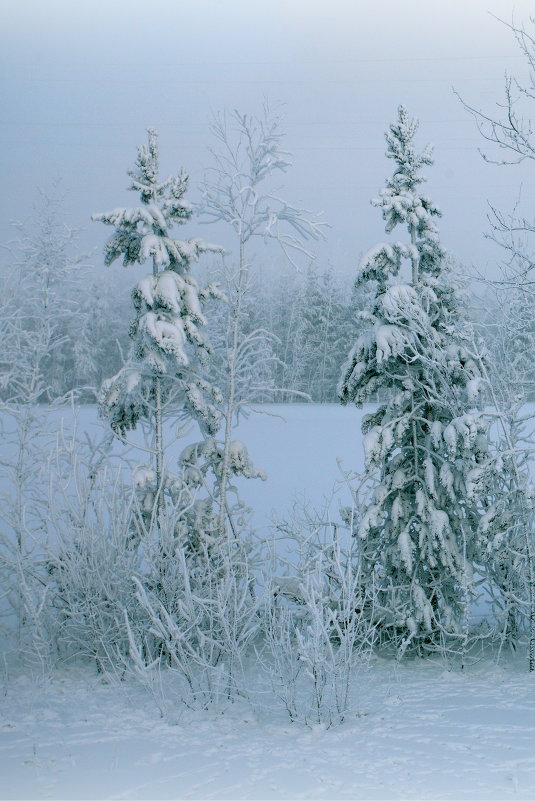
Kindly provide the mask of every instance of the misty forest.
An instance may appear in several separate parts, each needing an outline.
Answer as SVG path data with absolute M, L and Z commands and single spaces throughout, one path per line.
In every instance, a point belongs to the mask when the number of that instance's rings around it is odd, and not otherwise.
M 441 234 L 441 201 L 425 187 L 439 163 L 426 131 L 424 109 L 394 105 L 382 141 L 383 165 L 371 203 L 383 237 L 345 242 L 354 259 L 351 274 L 327 257 L 332 229 L 320 206 L 305 209 L 286 186 L 293 159 L 287 149 L 284 108 L 268 100 L 253 109 L 206 111 L 203 174 L 193 181 L 178 151 L 172 175 L 160 166 L 167 132 L 142 120 L 113 170 L 100 173 L 103 197 L 118 195 L 118 205 L 85 210 L 98 250 L 87 254 L 68 218 L 61 182 L 35 193 L 31 211 L 2 246 L 0 389 L 0 585 L 2 798 L 535 798 L 535 439 L 535 279 L 533 210 L 522 197 L 514 207 L 487 206 L 488 227 L 472 234 L 489 239 L 495 256 L 492 275 L 469 265 Z M 456 113 L 470 120 L 489 170 L 510 170 L 535 161 L 535 24 L 530 20 L 504 24 L 521 60 L 488 104 L 459 93 Z M 126 179 L 129 205 L 119 204 Z

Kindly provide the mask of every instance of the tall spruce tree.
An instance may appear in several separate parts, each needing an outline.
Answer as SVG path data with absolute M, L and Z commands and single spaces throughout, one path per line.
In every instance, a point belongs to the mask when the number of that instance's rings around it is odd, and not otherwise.
M 441 213 L 434 203 L 420 191 L 422 167 L 433 164 L 429 147 L 418 153 L 412 144 L 418 125 L 400 105 L 397 120 L 386 134 L 387 157 L 395 163 L 394 173 L 373 204 L 381 210 L 388 234 L 398 225 L 407 227 L 408 242 L 380 243 L 362 258 L 358 282 L 374 281 L 373 303 L 368 318 L 370 327 L 359 336 L 343 370 L 338 392 L 342 403 L 379 402 L 377 408 L 362 419 L 367 473 L 377 479 L 373 495 L 359 519 L 357 532 L 362 541 L 362 575 L 365 583 L 373 584 L 377 619 L 388 636 L 396 639 L 401 654 L 410 644 L 434 649 L 452 637 L 467 641 L 470 606 L 475 596 L 474 565 L 483 570 L 493 532 L 479 523 L 490 502 L 487 497 L 494 467 L 487 444 L 487 423 L 476 407 L 481 375 L 480 364 L 470 351 L 469 336 L 464 336 L 459 300 L 451 280 L 435 221 Z M 409 263 L 411 280 L 403 277 L 403 265 Z
M 103 383 L 100 398 L 101 409 L 116 434 L 122 437 L 142 419 L 149 421 L 153 431 L 154 470 L 138 474 L 138 483 L 145 488 L 147 497 L 155 499 L 158 510 L 163 511 L 165 482 L 163 420 L 165 411 L 182 407 L 199 425 L 204 434 L 213 435 L 219 427 L 221 417 L 216 404 L 222 400 L 219 391 L 207 381 L 201 370 L 210 352 L 210 343 L 204 330 L 205 322 L 202 309 L 204 302 L 219 295 L 215 286 L 201 287 L 190 273 L 190 264 L 206 252 L 222 252 L 220 248 L 197 238 L 182 240 L 172 238 L 170 230 L 173 225 L 182 225 L 190 219 L 192 211 L 184 196 L 188 186 L 188 177 L 186 173 L 160 181 L 158 139 L 155 129 L 148 129 L 148 144 L 139 147 L 136 168 L 129 172 L 132 182 L 129 189 L 140 193 L 141 205 L 131 208 L 118 208 L 112 211 L 93 215 L 93 219 L 116 228 L 105 248 L 105 263 L 110 264 L 122 256 L 124 266 L 152 260 L 152 274 L 140 280 L 131 293 L 136 316 L 129 329 L 133 342 L 127 363 L 116 375 Z

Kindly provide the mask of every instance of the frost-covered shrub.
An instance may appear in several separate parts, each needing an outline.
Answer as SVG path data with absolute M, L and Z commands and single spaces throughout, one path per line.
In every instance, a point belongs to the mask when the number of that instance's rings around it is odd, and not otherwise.
M 134 580 L 137 600 L 148 621 L 148 626 L 141 636 L 135 634 L 128 614 L 125 618 L 130 644 L 130 655 L 139 678 L 149 682 L 156 671 L 167 669 L 176 679 L 173 691 L 174 700 L 191 707 L 206 708 L 246 694 L 245 661 L 249 646 L 258 629 L 257 607 L 248 549 L 237 541 L 230 540 L 222 542 L 215 537 L 211 545 L 205 542 L 192 549 L 188 542 L 188 528 L 185 524 L 182 538 L 177 537 L 176 526 L 168 530 L 164 553 L 160 543 L 146 553 L 148 572 Z
M 48 563 L 51 599 L 57 616 L 57 636 L 60 649 L 65 658 L 84 656 L 95 660 L 99 671 L 110 671 L 121 665 L 128 652 L 128 638 L 124 623 L 124 609 L 128 611 L 136 626 L 140 623 L 140 616 L 131 577 L 140 573 L 142 561 L 137 539 L 132 533 L 132 501 L 117 475 L 105 468 L 97 477 L 79 473 L 74 475 L 75 487 L 64 487 L 61 502 L 52 507 L 52 523 L 57 541 L 50 549 Z
M 258 653 L 261 663 L 269 678 L 274 694 L 282 703 L 292 721 L 331 726 L 341 723 L 357 700 L 353 696 L 356 678 L 366 666 L 376 635 L 370 612 L 372 599 L 362 596 L 357 554 L 348 530 L 326 521 L 305 516 L 284 527 L 289 543 L 289 552 L 283 556 L 280 541 L 272 554 L 271 567 L 265 576 L 266 602 L 262 617 L 262 638 Z

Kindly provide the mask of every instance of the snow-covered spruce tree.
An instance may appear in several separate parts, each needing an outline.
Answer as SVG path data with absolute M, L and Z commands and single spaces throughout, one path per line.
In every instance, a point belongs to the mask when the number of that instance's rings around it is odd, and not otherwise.
M 118 208 L 112 211 L 93 215 L 93 219 L 115 227 L 114 233 L 105 246 L 105 263 L 110 264 L 121 256 L 125 266 L 152 260 L 152 274 L 139 281 L 131 293 L 136 316 L 129 329 L 133 342 L 128 362 L 114 377 L 103 383 L 99 406 L 116 434 L 121 438 L 141 420 L 148 421 L 153 432 L 154 469 L 137 473 L 137 486 L 145 495 L 145 510 L 163 512 L 165 491 L 174 487 L 174 477 L 167 475 L 164 460 L 163 421 L 165 412 L 182 408 L 195 420 L 206 435 L 213 435 L 219 427 L 220 416 L 216 405 L 221 399 L 219 391 L 207 381 L 202 371 L 210 351 L 210 344 L 204 331 L 205 321 L 202 310 L 205 301 L 219 294 L 215 286 L 201 287 L 189 272 L 191 263 L 207 252 L 221 252 L 221 248 L 206 243 L 201 239 L 180 240 L 172 238 L 170 230 L 174 224 L 183 224 L 191 218 L 192 210 L 184 198 L 188 185 L 186 172 L 160 181 L 157 131 L 148 128 L 148 144 L 139 146 L 136 168 L 128 173 L 132 179 L 130 189 L 140 193 L 141 205 L 131 208 Z
M 270 288 L 264 291 L 264 306 L 267 313 L 267 325 L 277 338 L 278 343 L 276 351 L 277 359 L 274 376 L 275 385 L 288 391 L 281 392 L 280 401 L 284 403 L 298 402 L 303 400 L 302 395 L 293 391 L 297 389 L 297 382 L 296 377 L 299 371 L 299 356 L 302 343 L 302 324 L 300 310 L 301 284 L 301 274 L 297 274 L 293 266 L 288 264 L 280 275 L 280 281 L 271 282 Z
M 363 428 L 366 469 L 377 481 L 371 501 L 366 505 L 358 525 L 364 580 L 374 585 L 378 620 L 386 638 L 395 640 L 402 654 L 410 643 L 420 648 L 435 648 L 454 637 L 467 641 L 470 605 L 475 596 L 474 565 L 483 566 L 486 549 L 481 542 L 479 523 L 487 502 L 485 495 L 492 471 L 486 434 L 487 423 L 476 407 L 481 374 L 479 363 L 469 349 L 470 337 L 464 336 L 458 298 L 451 280 L 435 222 L 441 211 L 420 191 L 422 167 L 433 164 L 429 146 L 419 154 L 412 144 L 418 125 L 400 105 L 397 119 L 386 135 L 387 155 L 395 164 L 394 173 L 373 204 L 381 210 L 388 234 L 398 225 L 407 226 L 409 241 L 378 244 L 362 258 L 358 282 L 374 281 L 375 293 L 368 318 L 370 326 L 357 340 L 345 366 L 339 387 L 341 402 L 359 405 L 379 400 L 377 409 L 363 417 Z M 408 283 L 401 273 L 404 261 L 410 264 L 411 279 Z M 484 536 L 487 542 L 493 533 L 487 529 Z
M 123 354 L 128 353 L 130 340 L 128 331 L 123 322 L 130 317 L 132 308 L 130 294 L 125 288 L 119 286 L 119 279 L 123 276 L 107 275 L 105 280 L 100 276 L 92 280 L 80 303 L 84 316 L 79 322 L 74 347 L 75 384 L 79 396 L 84 400 L 93 400 L 106 378 L 116 373 L 124 362 Z
M 295 376 L 297 388 L 317 402 L 324 403 L 336 400 L 336 386 L 343 359 L 341 354 L 343 343 L 348 340 L 344 336 L 346 325 L 346 306 L 343 299 L 343 291 L 329 265 L 320 275 L 314 263 L 308 268 L 298 305 L 298 310 L 300 323 L 297 362 L 295 366 Z

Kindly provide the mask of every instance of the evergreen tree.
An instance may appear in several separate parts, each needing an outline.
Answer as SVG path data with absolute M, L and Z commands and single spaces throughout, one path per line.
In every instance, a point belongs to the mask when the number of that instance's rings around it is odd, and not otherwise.
M 129 337 L 128 330 L 124 325 L 124 320 L 129 318 L 131 311 L 130 293 L 119 289 L 114 282 L 100 278 L 93 280 L 79 302 L 81 317 L 78 321 L 78 326 L 74 343 L 74 382 L 79 397 L 93 402 L 98 391 L 107 377 L 115 374 L 120 368 L 124 360 L 121 355 L 129 351 Z
M 219 427 L 220 417 L 216 404 L 222 399 L 219 392 L 201 373 L 210 352 L 210 344 L 204 328 L 203 304 L 211 297 L 220 296 L 215 286 L 201 287 L 190 273 L 190 264 L 205 253 L 222 250 L 199 239 L 180 240 L 172 238 L 170 230 L 173 225 L 182 225 L 190 219 L 192 211 L 184 198 L 189 182 L 186 173 L 160 181 L 159 176 L 159 157 L 157 132 L 148 128 L 148 144 L 138 147 L 136 169 L 128 173 L 132 179 L 130 189 L 140 193 L 141 205 L 131 208 L 118 208 L 112 211 L 93 215 L 93 219 L 116 228 L 105 248 L 105 263 L 110 264 L 122 256 L 124 266 L 152 260 L 152 273 L 138 283 L 132 291 L 135 318 L 129 331 L 133 341 L 128 361 L 116 375 L 103 383 L 100 398 L 101 410 L 118 436 L 122 437 L 141 420 L 149 420 L 154 434 L 155 469 L 137 473 L 138 486 L 145 491 L 148 499 L 156 499 L 159 510 L 163 510 L 165 488 L 171 489 L 172 480 L 166 481 L 164 461 L 163 418 L 165 412 L 182 407 L 198 424 L 205 435 L 213 435 Z
M 279 280 L 271 282 L 270 286 L 266 288 L 263 295 L 265 311 L 269 315 L 265 326 L 276 335 L 276 346 L 275 351 L 277 359 L 274 365 L 275 376 L 274 383 L 282 391 L 279 397 L 282 403 L 302 402 L 307 397 L 300 393 L 300 358 L 303 346 L 301 309 L 302 303 L 302 279 L 292 266 L 288 265 L 281 274 Z
M 311 265 L 308 270 L 302 295 L 300 301 L 300 344 L 298 362 L 299 389 L 309 395 L 313 401 L 323 403 L 336 401 L 335 388 L 342 365 L 340 354 L 345 339 L 343 335 L 346 306 L 343 299 L 341 287 L 331 267 L 326 268 L 320 275 L 315 265 Z
M 363 257 L 358 282 L 373 281 L 375 292 L 368 317 L 370 328 L 360 335 L 345 366 L 339 388 L 341 402 L 359 405 L 384 397 L 377 409 L 363 418 L 365 459 L 368 475 L 377 477 L 377 486 L 357 525 L 362 544 L 362 574 L 375 591 L 377 617 L 391 637 L 401 635 L 400 653 L 411 643 L 434 648 L 452 636 L 467 640 L 470 605 L 475 596 L 474 565 L 486 565 L 493 532 L 480 522 L 490 502 L 487 496 L 494 465 L 488 451 L 487 424 L 476 406 L 481 377 L 480 361 L 470 352 L 470 337 L 464 336 L 458 298 L 451 280 L 435 221 L 441 213 L 434 203 L 420 192 L 421 168 L 432 163 L 430 147 L 417 154 L 413 142 L 417 124 L 400 105 L 397 120 L 386 135 L 387 155 L 395 164 L 394 174 L 373 204 L 381 210 L 389 234 L 398 224 L 407 227 L 410 241 L 379 244 Z M 401 274 L 404 261 L 410 263 L 411 279 L 408 283 Z
M 13 249 L 9 248 L 13 257 L 13 265 L 6 287 L 11 283 L 13 295 L 11 300 L 14 312 L 12 329 L 16 342 L 15 357 L 9 371 L 11 380 L 3 382 L 1 398 L 9 403 L 27 405 L 55 402 L 74 387 L 74 354 L 79 328 L 86 324 L 86 314 L 76 303 L 81 293 L 83 268 L 82 258 L 76 254 L 76 233 L 61 222 L 61 198 L 54 194 L 50 196 L 42 194 L 35 206 L 34 214 L 29 224 L 16 224 L 22 233 Z

